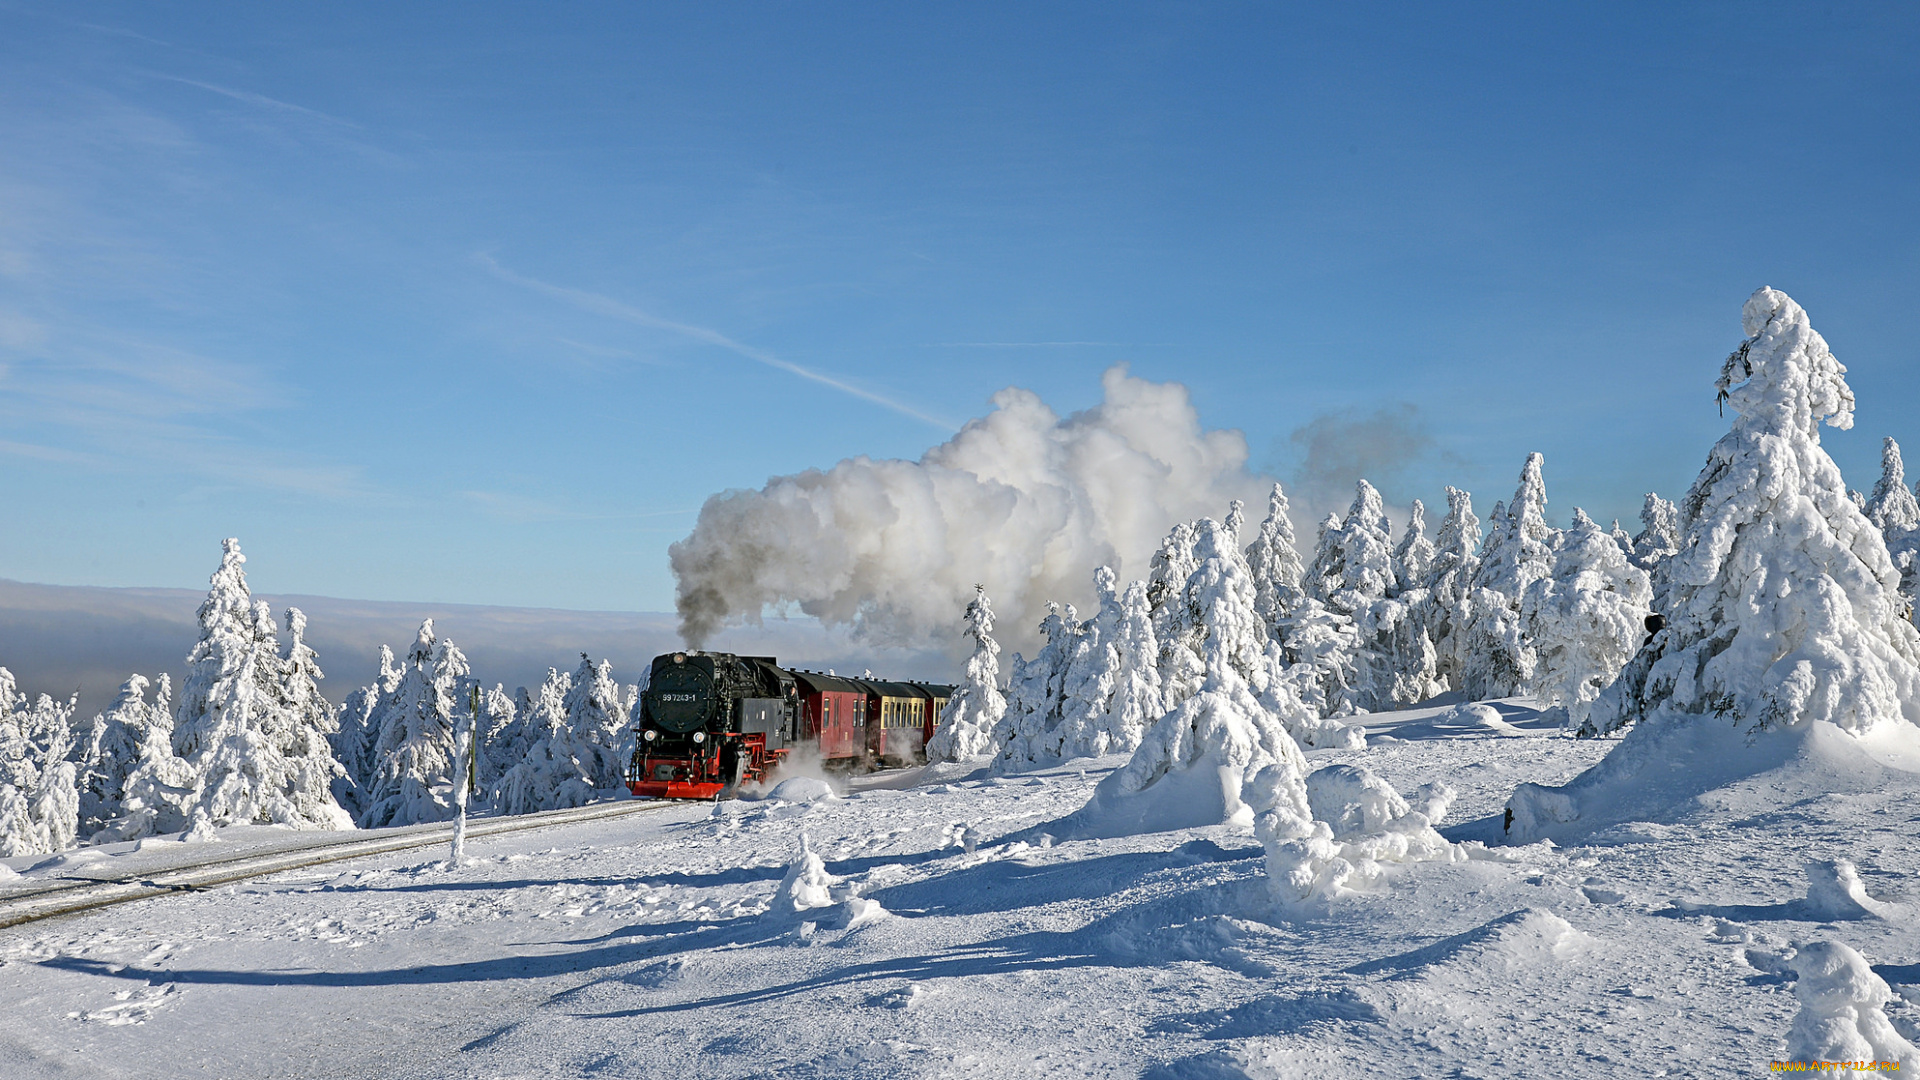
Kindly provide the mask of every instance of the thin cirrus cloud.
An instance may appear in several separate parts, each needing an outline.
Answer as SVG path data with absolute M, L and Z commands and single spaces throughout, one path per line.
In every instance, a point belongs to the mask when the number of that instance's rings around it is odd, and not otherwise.
M 475 259 L 496 278 L 599 315 L 654 329 L 664 330 L 694 341 L 719 347 L 761 364 L 827 387 L 950 432 L 956 430 L 957 425 L 903 403 L 784 359 L 765 350 L 744 344 L 714 330 L 659 317 L 607 296 L 541 281 L 518 274 L 503 267 L 487 253 L 476 253 Z

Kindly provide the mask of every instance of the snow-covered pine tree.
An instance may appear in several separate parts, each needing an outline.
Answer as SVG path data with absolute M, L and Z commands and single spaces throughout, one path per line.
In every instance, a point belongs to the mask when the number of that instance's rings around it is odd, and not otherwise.
M 974 649 L 966 665 L 963 684 L 955 689 L 938 719 L 935 733 L 925 748 L 930 761 L 962 761 L 993 750 L 992 736 L 1005 712 L 1006 703 L 998 684 L 998 646 L 992 637 L 993 619 L 990 601 L 983 586 L 976 585 L 976 594 L 965 610 L 966 635 L 974 639 Z
M 1431 572 L 1436 548 L 1424 533 L 1424 504 L 1414 499 L 1407 529 L 1393 553 L 1394 580 L 1386 595 L 1355 614 L 1355 622 L 1363 648 L 1355 680 L 1362 706 L 1371 710 L 1388 709 L 1425 700 L 1446 689 L 1438 676 L 1437 655 L 1424 624 L 1427 605 L 1426 581 Z
M 503 814 L 516 814 L 583 805 L 594 798 L 595 778 L 576 746 L 576 733 L 569 718 L 576 682 L 567 674 L 551 667 L 540 688 L 527 697 L 526 709 L 519 711 L 517 749 L 512 762 L 501 769 L 489 795 L 494 806 Z M 505 757 L 496 760 L 496 769 L 506 761 Z
M 1397 595 L 1417 589 L 1425 588 L 1431 575 L 1436 555 L 1436 545 L 1426 537 L 1425 508 L 1422 500 L 1414 499 L 1411 505 L 1409 519 L 1402 538 L 1393 550 L 1394 584 L 1389 595 Z
M 79 763 L 79 836 L 91 837 L 122 815 L 127 776 L 139 762 L 141 741 L 152 721 L 152 708 L 145 698 L 149 680 L 135 673 L 123 684 L 110 708 L 95 717 Z
M 1204 669 L 1197 652 L 1196 613 L 1188 602 L 1187 585 L 1197 564 L 1194 553 L 1196 524 L 1184 522 L 1175 525 L 1152 560 L 1147 588 L 1154 633 L 1160 652 L 1157 668 L 1164 704 L 1170 708 L 1197 690 L 1204 676 Z
M 202 635 L 189 655 L 174 734 L 176 754 L 192 763 L 197 775 L 194 816 L 210 825 L 278 824 L 305 829 L 352 828 L 352 821 L 334 800 L 330 783 L 341 771 L 324 739 L 288 699 L 287 666 L 279 651 L 274 620 L 265 604 L 254 602 L 246 582 L 238 540 L 226 539 L 221 566 L 210 579 L 210 593 L 198 612 Z
M 1435 677 L 1448 690 L 1459 690 L 1464 662 L 1467 627 L 1471 620 L 1471 581 L 1478 568 L 1482 534 L 1479 521 L 1473 512 L 1470 493 L 1450 486 L 1446 488 L 1449 510 L 1437 533 L 1434 556 L 1425 585 L 1427 592 L 1419 619 L 1435 650 Z
M 1307 591 L 1341 621 L 1327 623 L 1335 646 L 1313 657 L 1301 656 L 1294 662 L 1308 662 L 1314 666 L 1315 698 L 1325 702 L 1326 715 L 1342 715 L 1376 709 L 1391 701 L 1392 658 L 1380 651 L 1386 647 L 1376 640 L 1383 627 L 1374 623 L 1373 604 L 1385 598 L 1396 582 L 1390 529 L 1379 492 L 1364 479 L 1357 482 L 1355 496 L 1344 522 L 1331 517 L 1322 525 L 1315 558 L 1307 574 Z M 1381 621 L 1387 626 L 1396 622 L 1389 617 Z
M 1608 531 L 1610 537 L 1625 555 L 1630 559 L 1634 551 L 1632 536 L 1628 534 L 1617 518 L 1612 521 L 1611 527 Z
M 1291 617 L 1301 598 L 1304 569 L 1296 547 L 1287 498 L 1280 484 L 1275 483 L 1270 494 L 1269 512 L 1253 542 L 1247 547 L 1244 554 L 1254 581 L 1256 609 L 1277 640 L 1281 640 L 1280 626 Z
M 1038 627 L 1046 640 L 1032 660 L 1023 660 L 1017 653 L 1007 694 L 1007 711 L 994 735 L 1000 749 L 992 767 L 998 772 L 1022 771 L 1059 760 L 1065 676 L 1082 632 L 1072 605 L 1049 604 L 1049 613 Z
M 1742 315 L 1748 339 L 1727 359 L 1716 386 L 1737 415 L 1728 434 L 1717 443 L 1681 507 L 1686 530 L 1672 564 L 1666 628 L 1647 642 L 1629 671 L 1595 705 L 1592 729 L 1606 733 L 1656 715 L 1677 723 L 1723 718 L 1755 731 L 1825 720 L 1856 734 L 1902 717 L 1920 723 L 1920 634 L 1902 615 L 1896 570 L 1881 533 L 1847 494 L 1839 469 L 1819 442 L 1819 424 L 1850 429 L 1855 402 L 1841 366 L 1794 300 L 1765 287 L 1749 298 Z
M 1062 758 L 1085 757 L 1133 751 L 1149 725 L 1163 713 L 1158 677 L 1158 645 L 1154 638 L 1145 581 L 1132 582 L 1123 593 L 1115 594 L 1115 579 L 1110 567 L 1096 571 L 1095 585 L 1102 602 L 1101 611 L 1088 623 L 1065 683 L 1067 702 L 1062 731 Z
M 436 642 L 431 619 L 425 620 L 404 667 L 376 746 L 378 766 L 360 826 L 370 828 L 446 820 L 452 817 L 453 733 L 456 713 L 466 709 L 470 674 L 464 655 L 450 642 Z
M 1645 496 L 1645 501 L 1640 516 L 1643 528 L 1632 540 L 1632 561 L 1638 568 L 1652 573 L 1657 566 L 1679 550 L 1680 525 L 1676 505 L 1662 498 L 1656 493 L 1649 492 Z
M 1472 611 L 1468 627 L 1462 678 L 1463 688 L 1472 700 L 1508 697 L 1519 693 L 1531 682 L 1536 658 L 1531 644 L 1526 638 L 1520 614 L 1522 599 L 1533 582 L 1551 574 L 1556 532 L 1545 521 L 1546 494 L 1541 470 L 1543 455 L 1534 452 L 1527 457 L 1512 503 L 1497 507 L 1472 584 Z
M 1647 573 L 1630 563 L 1616 541 L 1577 507 L 1555 557 L 1551 576 L 1534 581 L 1523 598 L 1523 629 L 1537 656 L 1529 691 L 1545 703 L 1565 708 L 1568 728 L 1584 728 L 1593 702 L 1633 656 L 1644 635 L 1643 627 L 1651 597 Z
M 197 773 L 192 763 L 176 755 L 173 746 L 174 717 L 170 677 L 162 672 L 146 727 L 141 736 L 137 757 L 122 786 L 121 814 L 96 839 L 127 840 L 185 830 L 195 794 Z
M 378 771 L 377 742 L 394 703 L 394 695 L 402 676 L 402 668 L 396 664 L 390 647 L 382 643 L 379 654 L 378 673 L 374 683 L 349 693 L 339 710 L 337 728 L 331 738 L 335 760 L 341 764 L 343 773 L 335 778 L 332 787 L 336 800 L 357 822 L 364 814 L 368 805 L 367 797 Z
M 611 675 L 611 662 L 603 659 L 597 665 L 583 652 L 581 662 L 565 699 L 567 727 L 571 733 L 575 756 L 597 790 L 604 792 L 625 792 L 624 776 L 634 748 L 623 705 L 621 688 Z
M 1904 482 L 1904 468 L 1898 443 L 1891 437 L 1885 437 L 1882 456 L 1883 472 L 1867 501 L 1865 509 L 1869 519 L 1881 529 L 1895 566 L 1902 573 L 1899 590 L 1911 621 L 1916 598 L 1915 585 L 1920 578 L 1920 502 Z
M 1291 773 L 1303 793 L 1304 758 L 1282 719 L 1260 703 L 1247 673 L 1266 670 L 1269 633 L 1254 607 L 1255 589 L 1225 527 L 1205 519 L 1195 527 L 1197 566 L 1185 592 L 1198 607 L 1205 678 L 1201 690 L 1155 722 L 1128 763 L 1102 781 L 1084 814 L 1094 830 L 1110 832 L 1161 830 L 1252 818 L 1252 809 L 1242 802 L 1242 788 L 1255 772 L 1272 765 Z
M 0 857 L 55 853 L 75 845 L 79 826 L 78 767 L 70 759 L 75 739 L 70 725 L 74 702 L 58 703 L 44 693 L 31 703 L 17 691 L 12 673 L 0 667 Z
M 489 790 L 507 770 L 525 754 L 527 747 L 515 696 L 506 692 L 503 684 L 498 684 L 483 696 L 478 735 L 481 742 L 478 754 L 479 781 L 481 790 Z M 626 703 L 627 713 L 631 718 L 632 704 Z

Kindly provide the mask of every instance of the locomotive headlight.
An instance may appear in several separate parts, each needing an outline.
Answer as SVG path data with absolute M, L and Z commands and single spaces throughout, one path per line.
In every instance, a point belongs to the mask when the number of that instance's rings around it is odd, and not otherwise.
M 692 736 L 693 741 L 697 744 L 705 742 L 706 735 L 704 731 L 695 731 Z
M 657 739 L 658 735 L 657 730 L 649 729 L 642 734 L 645 741 L 651 742 Z

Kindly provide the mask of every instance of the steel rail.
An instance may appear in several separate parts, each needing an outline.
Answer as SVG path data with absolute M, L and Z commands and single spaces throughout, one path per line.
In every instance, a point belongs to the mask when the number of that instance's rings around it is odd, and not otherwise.
M 221 857 L 143 874 L 137 871 L 106 878 L 67 878 L 60 884 L 20 891 L 0 892 L 0 929 L 132 901 L 193 891 L 310 866 L 450 843 L 452 822 L 410 828 L 402 833 L 371 837 L 348 834 L 339 839 Z M 656 801 L 623 801 L 539 813 L 469 821 L 467 835 L 470 840 L 528 830 L 556 827 L 616 817 L 680 804 Z

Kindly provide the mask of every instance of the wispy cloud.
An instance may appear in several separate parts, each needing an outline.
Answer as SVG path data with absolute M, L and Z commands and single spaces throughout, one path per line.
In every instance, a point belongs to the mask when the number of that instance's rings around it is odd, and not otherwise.
M 719 347 L 761 364 L 833 389 L 951 432 L 957 429 L 957 425 L 903 403 L 787 360 L 769 352 L 737 341 L 715 330 L 659 317 L 607 296 L 528 278 L 507 269 L 486 253 L 475 253 L 476 260 L 499 279 L 570 304 L 586 311 L 638 325 L 669 332 L 691 340 Z
M 1107 347 L 1130 348 L 1173 347 L 1174 343 L 1061 340 L 1057 341 L 971 342 L 946 342 L 921 344 L 922 348 L 983 348 L 1006 349 L 1070 347 Z
M 151 78 L 173 82 L 193 87 L 240 102 L 258 107 L 289 112 L 337 126 L 359 130 L 360 125 L 311 108 L 273 98 L 256 92 L 231 88 L 188 78 L 157 72 L 148 71 L 142 73 Z

